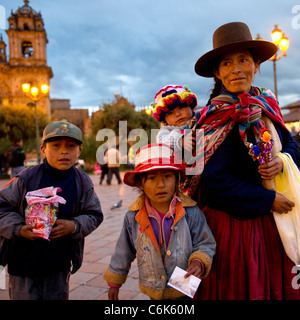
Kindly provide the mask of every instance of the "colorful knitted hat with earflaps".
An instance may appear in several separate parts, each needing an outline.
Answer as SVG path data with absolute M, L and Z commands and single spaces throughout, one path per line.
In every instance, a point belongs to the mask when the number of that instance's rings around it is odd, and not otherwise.
M 189 87 L 185 85 L 184 86 L 176 85 L 167 85 L 161 89 L 157 92 L 154 98 L 155 102 L 150 104 L 154 108 L 153 113 L 153 117 L 159 122 L 163 122 L 167 113 L 177 107 L 181 106 L 185 107 L 189 106 L 193 110 L 197 105 L 197 96 L 193 93 L 191 91 Z

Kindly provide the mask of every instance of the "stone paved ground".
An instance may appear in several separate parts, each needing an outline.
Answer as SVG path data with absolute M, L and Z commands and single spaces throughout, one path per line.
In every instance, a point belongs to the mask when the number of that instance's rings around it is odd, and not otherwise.
M 103 273 L 108 265 L 121 229 L 124 215 L 129 204 L 138 197 L 138 191 L 124 184 L 118 185 L 114 176 L 110 187 L 104 182 L 99 186 L 99 176 L 90 175 L 95 185 L 95 190 L 100 199 L 104 216 L 104 220 L 100 226 L 93 233 L 86 237 L 84 259 L 83 264 L 77 273 L 70 276 L 70 300 L 107 300 L 107 294 L 108 288 L 106 283 L 103 278 Z M 134 261 L 126 282 L 120 290 L 120 300 L 149 300 L 147 296 L 141 293 L 138 287 L 138 277 L 136 261 Z M 8 300 L 7 279 L 5 283 L 1 282 L 4 270 L 0 275 L 0 300 Z M 123 200 L 121 208 L 110 210 L 111 206 L 120 200 Z M 0 188 L 8 181 L 0 180 Z

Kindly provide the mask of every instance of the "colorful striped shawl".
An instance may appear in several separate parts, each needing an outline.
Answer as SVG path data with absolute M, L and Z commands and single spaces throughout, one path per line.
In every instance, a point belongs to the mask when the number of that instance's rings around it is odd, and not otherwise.
M 275 97 L 272 92 L 263 88 L 253 87 L 253 94 L 243 93 L 237 96 L 229 94 L 223 94 L 216 97 L 212 100 L 211 105 L 206 106 L 201 112 L 200 119 L 196 125 L 196 129 L 204 129 L 204 166 L 209 159 L 224 140 L 236 123 L 239 123 L 239 132 L 242 140 L 246 145 L 247 141 L 247 134 L 246 130 L 251 127 L 256 136 L 259 134 L 261 128 L 267 127 L 261 117 L 263 112 L 267 116 L 272 120 L 286 128 L 282 116 L 281 112 Z M 187 177 L 181 187 L 182 191 L 187 195 L 192 196 L 196 190 L 200 179 L 200 175 Z

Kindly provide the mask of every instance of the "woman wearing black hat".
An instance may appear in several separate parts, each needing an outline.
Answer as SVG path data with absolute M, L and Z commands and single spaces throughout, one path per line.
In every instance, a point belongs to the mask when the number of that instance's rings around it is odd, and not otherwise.
M 253 79 L 261 63 L 272 57 L 278 48 L 272 43 L 259 40 L 253 40 L 248 26 L 239 22 L 232 22 L 219 27 L 213 35 L 213 49 L 199 58 L 195 66 L 196 73 L 201 76 L 215 78 L 215 86 L 208 104 L 204 109 L 198 124 L 198 129 L 204 129 L 205 141 L 204 169 L 197 192 L 198 202 L 201 206 L 217 242 L 217 249 L 210 275 L 202 281 L 198 294 L 198 299 L 300 299 L 299 288 L 292 285 L 294 263 L 285 254 L 275 223 L 272 211 L 287 214 L 293 208 L 294 203 L 275 191 L 263 188 L 263 182 L 270 182 L 283 168 L 282 160 L 274 155 L 280 152 L 290 154 L 296 164 L 300 165 L 300 154 L 297 146 L 284 124 L 280 110 L 275 97 L 269 90 L 252 86 Z M 262 133 L 268 131 L 274 141 L 271 162 L 263 163 L 262 153 L 257 152 Z M 196 185 L 191 182 L 189 186 Z

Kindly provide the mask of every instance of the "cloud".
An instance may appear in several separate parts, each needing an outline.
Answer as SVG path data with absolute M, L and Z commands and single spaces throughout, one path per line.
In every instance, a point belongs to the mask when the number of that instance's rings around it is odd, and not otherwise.
M 96 106 L 113 99 L 115 93 L 121 93 L 137 106 L 145 106 L 152 102 L 155 94 L 162 86 L 172 83 L 188 84 L 198 97 L 199 104 L 205 105 L 213 85 L 213 80 L 197 76 L 194 71 L 194 64 L 201 55 L 212 49 L 212 34 L 217 27 L 230 21 L 243 21 L 248 24 L 255 38 L 258 32 L 267 40 L 271 40 L 270 33 L 276 22 L 290 39 L 290 47 L 286 57 L 277 62 L 277 71 L 279 100 L 287 104 L 289 99 L 300 99 L 299 85 L 300 73 L 299 55 L 300 49 L 299 37 L 300 29 L 294 29 L 292 25 L 293 16 L 292 11 L 293 4 L 287 1 L 263 1 L 241 2 L 237 0 L 189 0 L 185 1 L 173 0 L 154 0 L 150 1 L 130 0 L 121 0 L 107 1 L 101 0 L 45 1 L 31 0 L 30 5 L 36 10 L 42 13 L 49 42 L 47 48 L 48 63 L 52 68 L 54 76 L 51 82 L 51 97 L 71 99 L 71 107 Z M 261 72 L 255 76 L 255 84 L 269 88 L 273 91 L 274 86 L 272 62 L 267 61 L 261 65 Z M 2 4 L 6 9 L 6 16 L 23 4 L 22 0 L 2 0 Z

